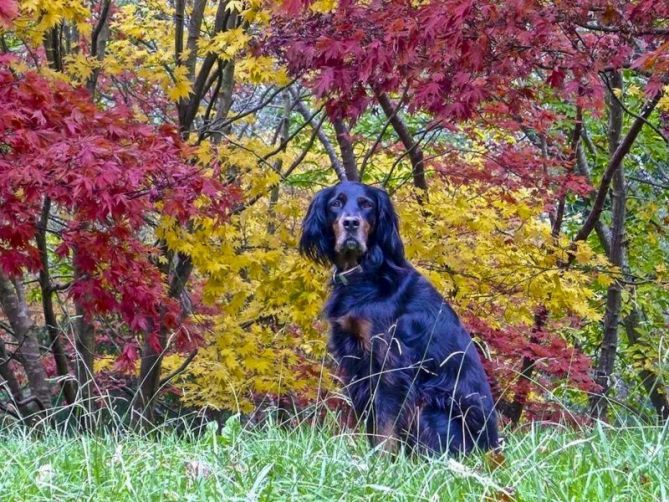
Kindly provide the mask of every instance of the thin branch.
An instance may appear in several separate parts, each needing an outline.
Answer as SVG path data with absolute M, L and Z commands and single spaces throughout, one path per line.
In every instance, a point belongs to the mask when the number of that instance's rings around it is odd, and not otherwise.
M 664 190 L 669 190 L 669 185 L 663 184 L 648 180 L 640 178 L 633 176 L 628 176 L 627 179 L 636 181 L 639 183 L 645 184 Z
M 285 173 L 281 174 L 282 178 L 283 179 L 287 178 L 301 163 L 311 149 L 318 134 L 326 117 L 324 113 L 317 125 L 313 127 L 313 131 L 311 136 L 307 144 L 300 154 L 286 171 Z
M 215 76 L 211 77 L 216 79 L 216 85 L 210 98 L 202 121 L 206 124 L 209 120 L 210 115 L 214 105 L 216 102 L 222 85 L 223 75 L 223 66 L 219 60 L 218 66 L 218 70 Z M 211 87 L 211 85 L 208 86 Z
M 635 120 L 631 127 L 611 158 L 604 173 L 591 210 L 583 225 L 574 238 L 574 242 L 587 239 L 594 228 L 603 210 L 604 203 L 614 174 L 617 170 L 621 168 L 623 160 L 631 148 L 645 122 L 645 120 L 652 112 L 662 96 L 662 92 L 658 92 L 643 108 L 639 118 Z
M 363 159 L 360 170 L 360 177 L 362 178 L 366 169 L 368 162 L 378 146 L 381 142 L 387 130 L 390 125 L 392 120 L 397 114 L 401 108 L 406 98 L 407 93 L 408 89 L 408 84 L 404 90 L 402 97 L 398 101 L 397 105 L 390 116 L 387 119 L 383 127 L 379 133 L 375 142 L 367 151 Z
M 669 35 L 669 29 L 664 29 L 658 28 L 658 29 L 632 30 L 621 27 L 612 27 L 589 23 L 583 23 L 575 22 L 576 25 L 586 29 L 608 33 L 621 33 L 636 36 L 644 36 L 651 35 L 664 36 Z
M 282 181 L 284 181 L 302 162 L 311 148 L 317 136 L 318 131 L 321 127 L 326 117 L 325 113 L 321 118 L 321 119 L 317 127 L 315 127 L 310 138 L 308 143 L 300 154 L 284 173 L 280 173 L 280 180 L 267 187 L 265 192 L 245 201 L 244 203 L 238 205 L 232 210 L 232 214 L 238 214 L 254 204 L 268 193 L 277 185 Z M 272 165 L 263 160 L 266 163 L 271 167 L 274 167 Z
M 161 380 L 158 387 L 163 387 L 169 383 L 173 379 L 185 371 L 190 364 L 198 353 L 198 349 L 195 349 L 188 355 L 180 365 L 180 366 L 173 371 Z
M 425 175 L 423 154 L 422 150 L 418 144 L 414 139 L 406 126 L 394 109 L 388 97 L 385 93 L 374 90 L 375 95 L 384 112 L 389 119 L 394 129 L 408 153 L 412 165 L 414 178 L 414 185 L 418 188 L 426 191 L 428 187 Z
M 574 160 L 577 154 L 577 149 L 580 143 L 581 134 L 583 127 L 582 107 L 577 104 L 576 111 L 576 115 L 573 133 L 572 132 L 570 159 L 572 161 Z M 560 233 L 563 221 L 566 202 L 566 191 L 563 183 L 561 190 L 558 206 L 551 233 L 554 238 L 558 237 Z
M 266 160 L 280 152 L 285 149 L 286 145 L 300 133 L 306 126 L 311 124 L 316 116 L 322 111 L 325 105 L 323 105 L 317 110 L 306 120 L 304 124 L 300 125 L 290 136 L 283 141 L 273 150 L 267 154 L 263 156 L 263 159 Z
M 239 120 L 260 110 L 273 101 L 277 95 L 287 88 L 293 85 L 297 80 L 297 78 L 291 81 L 290 83 L 285 86 L 277 88 L 267 99 L 263 101 L 264 96 L 272 89 L 270 87 L 261 98 L 261 103 L 255 107 L 224 120 L 219 123 L 219 121 L 215 121 L 208 125 L 205 130 L 201 134 L 204 138 L 206 134 L 216 133 L 220 130 L 222 130 Z
M 381 184 L 386 189 L 388 184 L 391 181 L 394 171 L 401 161 L 411 153 L 411 149 L 404 151 L 394 162 L 385 177 Z M 436 133 L 430 138 L 426 140 L 428 134 L 439 127 L 436 123 L 433 127 L 424 130 L 412 148 L 416 148 L 425 140 L 426 145 L 436 134 Z M 451 149 L 462 152 L 470 152 L 472 151 L 456 148 Z M 482 152 L 476 152 L 482 154 Z
M 341 118 L 331 120 L 336 134 L 336 138 L 340 148 L 343 164 L 347 179 L 351 181 L 359 181 L 360 179 L 356 165 L 356 161 L 352 143 L 350 137 L 350 133 L 349 129 Z
M 320 125 L 317 129 L 317 136 L 320 142 L 323 146 L 338 177 L 342 181 L 347 179 L 343 165 L 336 153 L 334 146 L 329 139 Z M 297 92 L 290 90 L 295 100 L 295 109 L 301 114 L 306 121 L 311 114 L 306 106 L 297 95 Z
M 611 236 L 610 229 L 599 219 L 598 219 L 595 225 L 595 230 L 606 255 L 610 256 Z M 580 143 L 577 149 L 577 158 L 576 167 L 579 174 L 585 178 L 588 183 L 592 185 L 591 178 L 591 172 L 583 147 Z
M 625 113 L 637 119 L 642 121 L 649 127 L 669 146 L 669 139 L 664 135 L 660 129 L 645 118 L 635 113 L 628 109 L 619 97 L 614 93 L 609 81 L 605 74 L 602 74 L 602 79 L 607 87 L 613 99 L 615 100 Z
M 11 335 L 15 336 L 15 334 L 13 330 L 10 325 L 0 320 L 0 329 Z

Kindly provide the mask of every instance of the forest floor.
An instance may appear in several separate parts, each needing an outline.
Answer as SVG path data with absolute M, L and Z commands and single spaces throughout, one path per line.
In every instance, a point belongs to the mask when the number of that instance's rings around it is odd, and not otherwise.
M 616 429 L 601 425 L 576 430 L 553 426 L 534 426 L 507 434 L 502 455 L 474 454 L 463 459 L 391 457 L 369 449 L 362 435 L 340 433 L 327 426 L 286 429 L 270 424 L 246 429 L 233 416 L 219 432 L 213 426 L 200 435 L 161 431 L 141 435 L 113 430 L 99 434 L 46 433 L 11 426 L 0 429 L 0 500 L 351 500 L 530 500 L 669 500 L 669 427 L 630 427 Z

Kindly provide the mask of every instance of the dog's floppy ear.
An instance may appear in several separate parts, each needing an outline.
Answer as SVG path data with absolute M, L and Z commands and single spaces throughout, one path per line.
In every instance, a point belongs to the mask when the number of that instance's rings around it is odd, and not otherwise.
M 399 267 L 404 266 L 405 262 L 404 247 L 399 232 L 399 220 L 393 206 L 390 198 L 384 190 L 376 189 L 374 191 L 377 201 L 377 222 L 375 232 L 375 242 L 381 250 L 386 260 Z
M 332 188 L 327 188 L 318 192 L 310 204 L 306 215 L 302 223 L 302 233 L 299 245 L 300 253 L 305 256 L 319 263 L 326 263 L 333 260 L 334 246 L 334 232 L 327 223 L 327 203 L 332 192 Z

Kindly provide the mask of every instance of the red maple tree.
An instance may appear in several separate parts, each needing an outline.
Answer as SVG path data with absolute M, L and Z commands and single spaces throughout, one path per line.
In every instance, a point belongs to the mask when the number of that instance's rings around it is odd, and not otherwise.
M 39 272 L 43 295 L 51 296 L 57 289 L 66 290 L 88 323 L 101 316 L 116 315 L 131 333 L 142 334 L 157 353 L 162 351 L 159 329 L 176 330 L 178 347 L 187 351 L 192 344 L 178 338 L 185 336 L 186 330 L 178 329 L 183 320 L 178 300 L 169 295 L 166 268 L 160 264 L 161 247 L 151 230 L 157 218 L 166 215 L 184 227 L 195 214 L 224 220 L 239 196 L 236 187 L 219 181 L 217 176 L 205 175 L 201 166 L 187 160 L 191 152 L 174 129 L 168 126 L 154 127 L 136 120 L 130 110 L 122 105 L 100 110 L 85 89 L 76 89 L 63 82 L 47 80 L 33 71 L 19 76 L 3 62 L 0 66 L 0 255 L 0 274 L 7 279 L 20 277 L 25 270 Z M 50 276 L 49 260 L 72 256 L 74 275 L 70 282 L 60 285 Z M 134 339 L 120 336 L 116 342 L 127 345 L 120 354 L 119 367 L 127 370 L 133 367 L 139 356 Z M 67 364 L 56 353 L 56 364 L 61 372 L 67 371 Z M 55 246 L 55 255 L 48 251 L 47 244 Z M 189 341 L 196 340 L 190 332 Z

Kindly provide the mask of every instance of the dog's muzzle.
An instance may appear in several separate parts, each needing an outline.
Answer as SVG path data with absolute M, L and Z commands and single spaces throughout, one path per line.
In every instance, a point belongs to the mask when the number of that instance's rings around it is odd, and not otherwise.
M 339 253 L 362 254 L 367 251 L 367 223 L 361 218 L 357 216 L 345 216 L 338 219 L 335 223 L 334 227 L 336 239 L 335 250 Z

